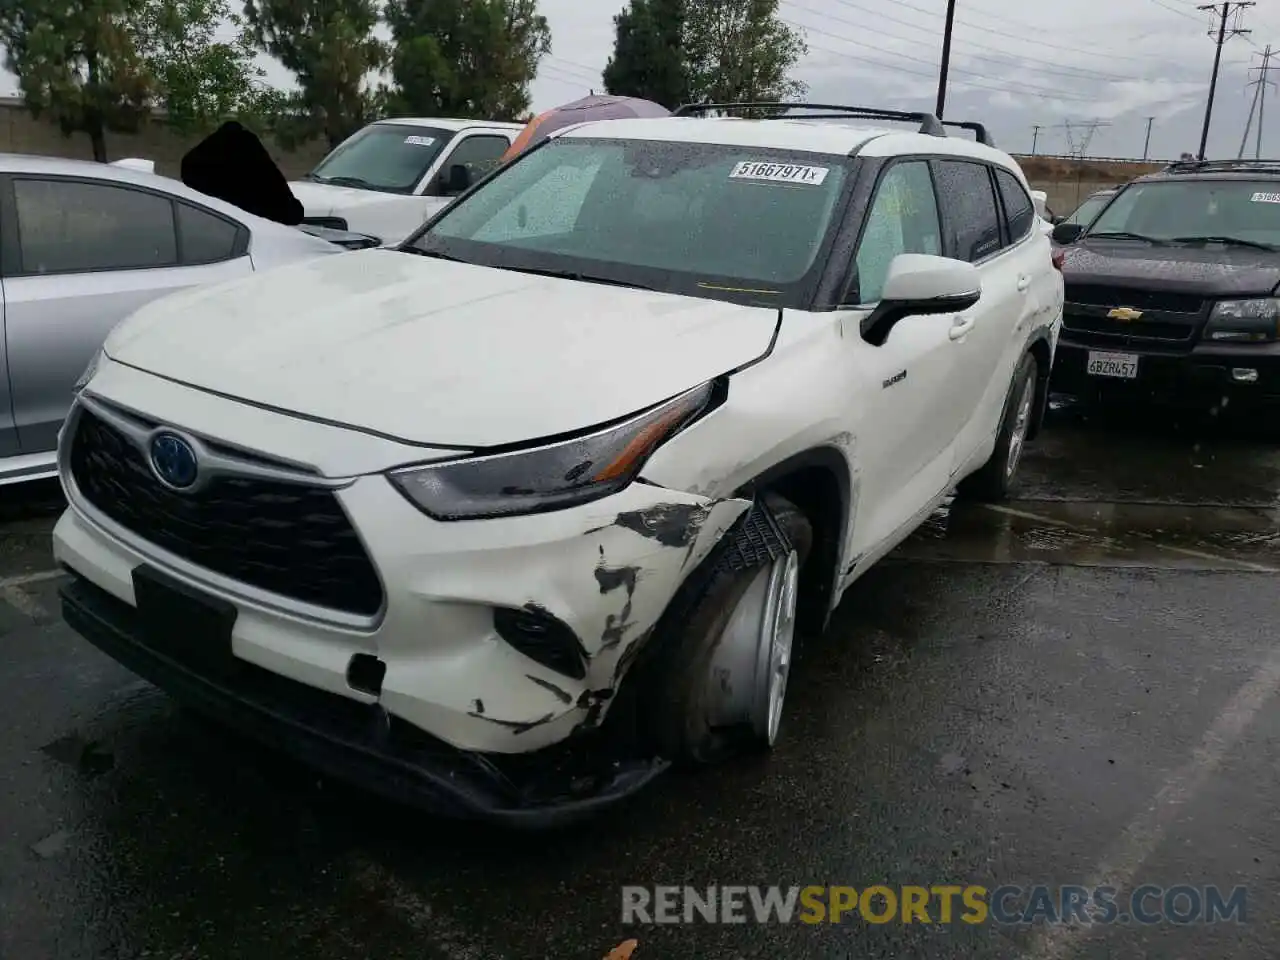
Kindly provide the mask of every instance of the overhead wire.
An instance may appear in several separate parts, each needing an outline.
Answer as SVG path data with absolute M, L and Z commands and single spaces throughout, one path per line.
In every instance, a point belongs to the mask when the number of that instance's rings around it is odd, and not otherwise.
M 1132 61 L 1145 59 L 1154 61 L 1158 58 L 1148 55 L 1136 54 L 1132 52 L 1124 53 L 1096 48 L 1091 50 L 1085 48 L 1053 43 L 1035 38 L 1035 33 L 1044 27 L 1024 23 L 1028 28 L 1026 32 L 1019 34 L 1007 32 L 981 24 L 975 24 L 957 15 L 955 22 L 960 25 L 968 26 L 996 36 L 1001 36 L 1016 40 L 1025 45 L 1042 46 L 1049 49 L 1114 60 L 1121 59 Z M 889 0 L 889 2 L 933 16 L 938 16 L 936 11 L 921 7 L 909 0 Z M 1004 23 L 1014 23 L 1009 18 L 992 14 L 984 14 L 989 18 Z
M 962 43 L 966 50 L 971 47 L 976 49 L 989 50 L 1001 55 L 1003 60 L 1034 64 L 1038 72 L 1055 73 L 1069 76 L 1081 74 L 1093 78 L 1115 81 L 1125 81 L 1141 79 L 1134 76 L 1123 76 L 1115 74 L 1104 74 L 1084 68 L 1054 67 L 1032 59 L 1011 54 L 1001 48 L 967 40 Z M 871 14 L 879 19 L 903 25 L 911 29 L 937 36 L 939 32 L 938 28 L 910 22 L 861 5 L 850 0 L 837 0 L 843 7 Z M 810 12 L 854 26 L 863 27 L 864 24 L 834 14 L 802 7 Z M 915 39 L 893 34 L 877 29 L 876 33 L 912 42 L 920 42 Z M 976 59 L 990 60 L 994 58 L 971 55 Z M 788 0 L 793 4 L 799 6 L 798 0 Z
M 934 67 L 933 62 L 883 49 L 874 45 L 782 18 L 790 26 L 839 41 L 870 49 L 887 56 L 895 56 Z M 937 81 L 936 69 L 929 72 L 915 70 L 892 63 L 860 57 L 859 63 L 879 67 L 908 75 L 913 75 Z M 954 78 L 950 81 L 958 86 L 964 86 L 1010 94 L 1027 93 L 1027 89 L 1020 85 L 1016 87 L 989 84 L 962 78 Z M 1084 97 L 1067 95 L 1056 92 L 1038 93 L 1031 91 L 1031 95 L 1043 99 L 1079 102 L 1096 102 L 1097 97 Z M 818 49 L 839 55 L 847 55 L 846 51 L 834 50 L 818 45 Z

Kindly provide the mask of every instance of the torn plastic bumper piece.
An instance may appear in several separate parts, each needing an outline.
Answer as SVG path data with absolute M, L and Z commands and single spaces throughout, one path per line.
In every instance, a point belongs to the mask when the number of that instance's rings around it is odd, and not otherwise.
M 134 608 L 74 574 L 60 590 L 63 615 L 69 626 L 102 651 L 177 700 L 239 732 L 327 774 L 396 801 L 448 817 L 483 820 L 516 828 L 545 829 L 575 822 L 635 794 L 666 769 L 667 762 L 656 759 L 574 770 L 564 746 L 512 758 L 460 751 L 393 717 L 376 704 L 362 703 L 288 679 L 229 655 L 218 665 L 191 662 L 178 650 L 162 649 L 143 632 Z M 517 768 L 538 773 L 536 781 L 552 787 L 530 788 L 527 779 L 507 773 Z

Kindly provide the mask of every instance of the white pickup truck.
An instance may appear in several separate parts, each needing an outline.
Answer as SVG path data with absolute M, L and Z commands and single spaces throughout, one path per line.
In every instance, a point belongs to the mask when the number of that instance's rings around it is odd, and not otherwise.
M 500 161 L 524 126 L 518 123 L 430 118 L 395 118 L 369 124 L 335 148 L 308 174 L 289 186 L 304 208 L 307 224 L 373 235 L 388 243 L 399 242 Z

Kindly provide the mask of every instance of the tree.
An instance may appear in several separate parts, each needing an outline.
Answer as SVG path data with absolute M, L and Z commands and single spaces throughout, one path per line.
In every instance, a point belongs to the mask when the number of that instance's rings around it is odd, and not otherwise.
M 388 0 L 385 16 L 394 38 L 394 52 L 391 62 L 393 86 L 389 92 L 389 103 L 394 112 L 433 116 L 513 120 L 527 112 L 530 105 L 529 85 L 536 75 L 538 63 L 551 49 L 550 31 L 546 19 L 537 12 L 537 0 Z
M 288 123 L 292 142 L 300 142 L 321 135 L 333 147 L 377 116 L 378 98 L 368 78 L 385 64 L 387 49 L 372 33 L 378 21 L 377 0 L 245 0 L 245 13 L 254 45 L 275 57 L 296 76 L 300 90 L 292 102 Z
M 232 11 L 227 0 L 145 0 L 139 31 L 139 44 L 146 64 L 157 84 L 157 98 L 166 111 L 166 124 L 187 135 L 208 133 L 225 120 L 233 118 L 260 130 L 265 126 L 276 94 L 262 82 L 266 72 L 256 65 L 252 39 L 243 20 Z M 218 40 L 218 30 L 230 28 L 235 32 L 229 40 Z
M 68 137 L 80 132 L 89 135 L 95 160 L 107 161 L 105 132 L 134 132 L 147 120 L 151 108 L 154 83 L 135 41 L 134 30 L 142 0 L 11 0 L 0 4 L 0 40 L 6 48 L 6 66 L 16 76 L 27 107 L 34 116 L 51 118 Z
M 802 35 L 778 18 L 778 0 L 687 0 L 684 44 L 689 66 L 690 92 L 694 99 L 703 102 L 772 102 L 800 99 L 807 88 L 803 83 L 790 77 L 790 72 L 808 50 Z
M 689 89 L 688 73 L 684 52 L 683 35 L 685 20 L 685 0 L 631 0 L 630 4 L 614 17 L 616 47 L 603 73 L 606 91 L 613 95 L 641 97 L 673 109 L 687 101 Z

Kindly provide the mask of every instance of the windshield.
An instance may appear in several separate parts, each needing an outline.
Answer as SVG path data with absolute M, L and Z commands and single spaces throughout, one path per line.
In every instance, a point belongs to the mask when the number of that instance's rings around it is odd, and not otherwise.
M 1067 219 L 1067 223 L 1087 225 L 1093 220 L 1111 197 L 1111 194 L 1089 196 Z
M 379 123 L 367 126 L 334 149 L 307 175 L 307 179 L 382 191 L 411 193 L 453 135 L 450 131 L 416 125 Z
M 1251 244 L 1280 245 L 1280 187 L 1274 182 L 1237 179 L 1156 181 L 1134 184 L 1124 189 L 1090 227 L 1087 236 L 1109 233 L 1125 233 L 1164 242 L 1205 238 Z
M 688 294 L 789 306 L 799 305 L 829 231 L 848 174 L 847 158 L 736 146 L 644 141 L 564 138 L 530 152 L 452 208 L 408 245 L 410 249 L 485 265 L 558 274 Z

